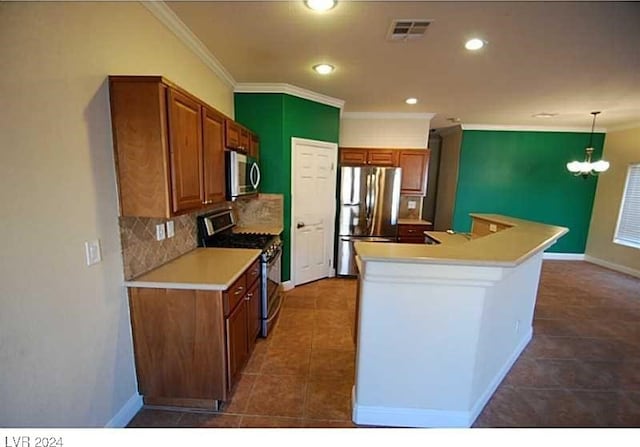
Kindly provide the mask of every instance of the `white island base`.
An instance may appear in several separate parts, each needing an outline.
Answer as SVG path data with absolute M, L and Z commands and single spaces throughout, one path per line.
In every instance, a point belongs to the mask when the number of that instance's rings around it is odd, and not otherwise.
M 520 354 L 532 337 L 532 322 L 542 259 L 541 251 L 519 265 L 511 267 L 456 265 L 402 262 L 367 262 L 362 264 L 360 290 L 356 377 L 353 395 L 353 420 L 356 424 L 411 427 L 470 427 Z

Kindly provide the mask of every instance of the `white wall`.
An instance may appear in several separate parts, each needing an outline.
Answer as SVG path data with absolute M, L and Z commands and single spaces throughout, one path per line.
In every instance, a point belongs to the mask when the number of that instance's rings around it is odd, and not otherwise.
M 136 2 L 98 3 L 0 2 L 0 103 L 0 194 L 2 206 L 0 285 L 0 427 L 37 426 L 105 426 L 136 393 L 136 387 L 126 292 L 124 288 L 118 224 L 118 213 L 107 83 L 108 74 L 161 74 L 227 114 L 233 116 L 232 88 L 221 81 L 145 8 Z M 103 263 L 90 267 L 84 264 L 83 240 L 101 239 Z
M 426 149 L 428 142 L 431 114 L 388 114 L 366 113 L 343 113 L 340 125 L 339 147 L 398 148 L 413 148 Z

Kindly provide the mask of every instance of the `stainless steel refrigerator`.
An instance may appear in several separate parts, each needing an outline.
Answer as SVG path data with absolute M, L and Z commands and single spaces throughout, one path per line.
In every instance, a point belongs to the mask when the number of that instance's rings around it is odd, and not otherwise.
M 338 218 L 336 274 L 344 276 L 349 275 L 357 275 L 357 269 L 355 263 L 354 242 L 359 241 L 386 242 L 397 242 L 397 229 L 401 182 L 401 168 L 385 167 L 341 167 L 340 172 L 340 190 L 338 200 L 339 218 Z

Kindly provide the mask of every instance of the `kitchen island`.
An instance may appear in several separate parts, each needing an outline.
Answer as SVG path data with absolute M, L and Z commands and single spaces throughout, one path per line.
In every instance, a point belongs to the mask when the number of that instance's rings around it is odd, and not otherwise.
M 437 245 L 355 243 L 359 271 L 356 371 L 353 399 L 353 422 L 368 425 L 417 427 L 470 427 L 533 335 L 532 323 L 542 260 L 543 251 L 568 232 L 567 228 L 543 224 L 499 215 L 472 214 L 473 224 L 470 235 L 459 235 Z

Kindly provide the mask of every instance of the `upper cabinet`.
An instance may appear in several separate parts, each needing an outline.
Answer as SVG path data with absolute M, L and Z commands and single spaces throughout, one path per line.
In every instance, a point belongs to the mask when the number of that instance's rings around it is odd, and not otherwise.
M 399 161 L 398 166 L 402 168 L 401 194 L 406 195 L 414 195 L 425 196 L 427 191 L 428 168 L 429 164 L 430 150 L 399 150 Z
M 159 76 L 110 76 L 109 81 L 112 125 L 120 207 L 120 215 L 128 216 L 167 218 L 199 209 L 211 204 L 225 201 L 225 171 L 224 160 L 225 140 L 228 136 L 228 123 L 233 121 L 192 95 Z M 241 133 L 239 129 L 237 137 L 240 143 Z
M 357 148 L 340 148 L 340 163 L 344 165 L 359 165 L 382 166 L 396 166 L 398 159 L 398 151 L 391 149 L 358 148 Z
M 393 166 L 402 168 L 401 194 L 406 195 L 426 196 L 428 171 L 430 151 L 427 149 L 389 149 L 367 148 L 340 148 L 339 160 L 341 165 L 360 166 Z
M 249 154 L 257 158 L 257 148 L 256 143 L 258 139 L 257 135 L 238 123 L 228 118 L 225 123 L 225 144 L 226 148 Z M 254 147 L 256 148 L 254 156 Z

